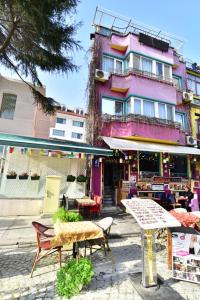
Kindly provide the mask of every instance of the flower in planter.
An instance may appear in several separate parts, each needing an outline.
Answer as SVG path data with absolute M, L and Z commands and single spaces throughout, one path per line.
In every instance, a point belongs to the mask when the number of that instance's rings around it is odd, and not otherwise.
M 40 178 L 40 177 L 37 173 L 33 173 L 31 176 L 31 180 L 39 180 Z
M 86 182 L 87 178 L 86 176 L 81 174 L 81 176 L 80 174 L 77 178 L 77 182 Z
M 25 172 L 19 175 L 19 179 L 28 179 L 29 176 L 28 173 Z
M 67 181 L 70 182 L 74 182 L 76 178 L 76 177 L 72 175 L 68 175 L 67 177 Z
M 18 174 L 14 171 L 9 171 L 7 175 L 7 178 L 10 179 L 16 179 L 17 175 Z

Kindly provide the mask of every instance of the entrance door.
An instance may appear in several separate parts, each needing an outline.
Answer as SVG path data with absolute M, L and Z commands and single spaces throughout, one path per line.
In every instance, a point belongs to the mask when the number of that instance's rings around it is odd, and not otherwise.
M 44 204 L 43 212 L 46 213 L 53 213 L 58 209 L 59 205 L 60 188 L 61 182 L 61 177 L 59 176 L 47 176 L 46 181 L 45 193 Z

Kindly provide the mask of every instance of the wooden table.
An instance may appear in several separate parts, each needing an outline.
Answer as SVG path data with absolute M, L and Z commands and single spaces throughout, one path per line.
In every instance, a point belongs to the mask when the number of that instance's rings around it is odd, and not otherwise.
M 73 242 L 73 255 L 75 258 L 76 254 L 76 243 L 80 241 L 82 241 L 94 239 L 103 238 L 104 236 L 102 229 L 97 225 L 94 223 L 90 221 L 82 221 L 78 222 L 66 222 L 64 223 L 58 222 L 54 224 L 54 229 L 55 235 L 52 239 L 51 241 L 52 247 L 54 247 L 72 244 Z
M 89 198 L 83 198 L 79 199 L 76 199 L 77 205 L 78 205 L 79 213 L 86 219 L 91 219 L 90 206 L 95 205 L 96 203 L 95 201 Z
M 96 202 L 93 200 L 89 198 L 82 198 L 80 199 L 76 199 L 76 201 L 78 205 L 78 207 L 81 206 L 86 206 L 95 205 Z

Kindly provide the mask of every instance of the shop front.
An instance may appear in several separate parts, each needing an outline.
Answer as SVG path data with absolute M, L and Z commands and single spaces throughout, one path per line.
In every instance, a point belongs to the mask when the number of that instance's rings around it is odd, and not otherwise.
M 183 146 L 144 142 L 138 141 L 132 141 L 123 139 L 107 137 L 103 137 L 104 142 L 113 150 L 113 157 L 108 159 L 106 158 L 102 160 L 102 181 L 101 181 L 103 193 L 108 190 L 108 186 L 112 190 L 113 204 L 120 204 L 121 200 L 126 198 L 129 196 L 130 190 L 137 190 L 137 195 L 141 197 L 155 198 L 160 197 L 166 187 L 173 191 L 178 196 L 183 192 L 186 185 L 190 185 L 192 189 L 199 187 L 199 166 L 200 150 L 196 148 Z M 105 193 L 105 200 L 107 195 L 106 193 Z

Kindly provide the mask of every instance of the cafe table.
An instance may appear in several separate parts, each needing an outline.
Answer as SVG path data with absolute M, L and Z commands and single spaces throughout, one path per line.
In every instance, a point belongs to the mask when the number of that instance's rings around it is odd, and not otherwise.
M 89 198 L 79 198 L 81 199 L 76 199 L 77 204 L 79 211 L 80 214 L 83 215 L 84 218 L 89 219 L 87 218 L 91 219 L 90 207 L 96 204 L 97 203 L 93 200 Z
M 97 225 L 94 223 L 90 221 L 80 221 L 78 222 L 56 222 L 54 225 L 54 231 L 55 235 L 52 239 L 51 242 L 52 247 L 56 247 L 65 245 L 69 245 L 73 243 L 73 255 L 75 258 L 76 254 L 76 248 L 77 242 L 94 239 L 104 238 L 103 230 Z

